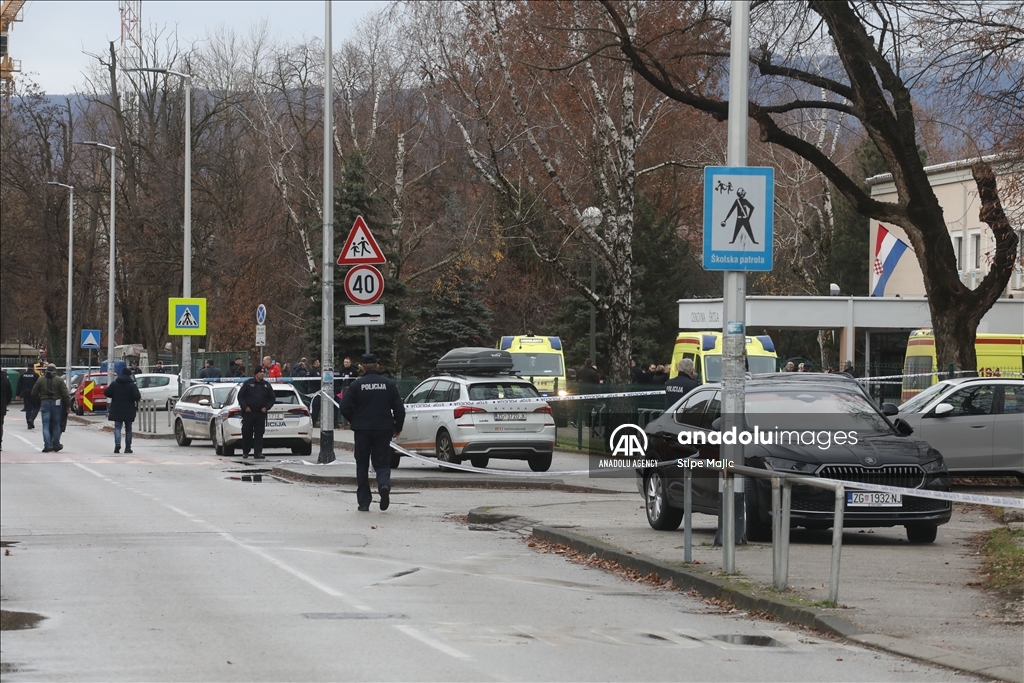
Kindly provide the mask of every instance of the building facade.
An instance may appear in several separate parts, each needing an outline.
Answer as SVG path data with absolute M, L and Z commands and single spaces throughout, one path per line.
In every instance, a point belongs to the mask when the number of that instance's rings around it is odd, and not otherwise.
M 957 258 L 958 270 L 962 282 L 973 290 L 990 270 L 996 242 L 990 228 L 979 219 L 980 202 L 977 187 L 971 172 L 972 159 L 925 167 L 945 216 L 946 227 Z M 909 240 L 901 227 L 870 219 L 869 260 L 869 296 L 904 297 L 925 297 L 923 277 Z M 897 192 L 890 173 L 866 179 L 872 197 L 881 201 L 897 202 Z M 1003 297 L 1024 298 L 1024 270 L 1019 250 L 1015 270 L 1003 293 Z M 985 157 L 993 165 L 1005 210 L 1012 216 L 1014 207 L 1003 191 L 1009 174 L 1005 167 L 1001 168 L 996 157 Z M 1021 244 L 1019 248 L 1024 249 L 1024 231 L 1020 225 L 1015 225 Z M 894 240 L 901 240 L 905 247 L 901 246 Z

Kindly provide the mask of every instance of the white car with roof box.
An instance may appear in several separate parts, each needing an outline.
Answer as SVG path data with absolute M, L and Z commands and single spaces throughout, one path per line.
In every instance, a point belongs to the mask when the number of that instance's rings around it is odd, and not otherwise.
M 438 362 L 438 371 L 444 373 L 421 382 L 405 400 L 406 414 L 405 425 L 397 443 L 407 450 L 436 456 L 441 462 L 456 464 L 468 459 L 475 467 L 484 468 L 492 458 L 527 460 L 532 471 L 546 471 L 550 468 L 556 433 L 552 409 L 531 382 L 510 373 L 513 361 L 507 352 L 488 348 L 466 348 L 452 351 Z M 391 465 L 397 468 L 399 460 L 393 456 Z

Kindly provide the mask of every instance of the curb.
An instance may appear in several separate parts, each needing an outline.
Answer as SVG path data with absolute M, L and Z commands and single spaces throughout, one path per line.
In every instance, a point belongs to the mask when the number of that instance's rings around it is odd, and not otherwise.
M 499 480 L 480 478 L 442 478 L 396 477 L 392 476 L 392 482 L 402 487 L 415 488 L 464 488 L 487 489 L 518 489 L 551 490 L 576 493 L 620 493 L 615 491 L 569 484 L 559 481 L 541 481 L 533 479 L 521 479 Z M 357 485 L 356 475 L 326 475 L 295 471 L 290 469 L 274 467 L 271 471 L 271 475 L 300 482 L 332 485 Z
M 639 554 L 629 554 L 623 549 L 561 529 L 538 525 L 533 527 L 533 535 L 544 541 L 565 545 L 575 550 L 592 554 L 602 559 L 613 560 L 623 566 L 646 574 L 653 573 L 663 580 L 670 580 L 682 590 L 695 590 L 705 597 L 721 599 L 747 611 L 761 611 L 772 615 L 783 621 L 813 628 L 821 632 L 848 639 L 866 646 L 928 663 L 1010 683 L 1024 683 L 1024 673 L 1014 666 L 996 663 L 968 655 L 941 650 L 931 646 L 877 633 L 867 633 L 846 619 L 823 610 L 809 607 L 733 585 L 728 579 L 721 579 L 673 565 Z M 516 515 L 489 512 L 489 507 L 470 510 L 469 523 L 495 524 L 506 521 Z

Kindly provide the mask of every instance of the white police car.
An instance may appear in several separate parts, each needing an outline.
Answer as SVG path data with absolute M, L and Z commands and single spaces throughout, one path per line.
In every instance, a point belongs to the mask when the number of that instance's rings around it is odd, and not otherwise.
M 299 392 L 292 384 L 269 380 L 275 394 L 275 405 L 269 410 L 263 440 L 263 449 L 288 448 L 296 455 L 311 455 L 313 430 L 310 414 Z M 242 448 L 242 412 L 237 399 L 237 394 L 241 384 L 232 385 L 233 390 L 227 398 L 226 402 L 217 412 L 210 432 L 216 453 L 228 457 L 233 457 L 236 449 Z
M 199 381 L 189 386 L 175 403 L 171 411 L 176 442 L 181 446 L 189 446 L 193 439 L 213 439 L 214 419 L 224 406 L 229 403 L 234 392 L 239 386 L 237 382 L 209 382 Z

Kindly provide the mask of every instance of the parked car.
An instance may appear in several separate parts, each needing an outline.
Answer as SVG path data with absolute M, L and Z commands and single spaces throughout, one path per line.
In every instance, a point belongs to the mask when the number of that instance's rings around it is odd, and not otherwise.
M 158 408 L 162 409 L 171 410 L 184 389 L 184 383 L 178 375 L 162 373 L 139 373 L 134 376 L 143 400 L 149 400 L 156 401 Z
M 75 389 L 68 391 L 72 392 L 73 404 L 72 408 L 77 415 L 83 415 L 87 412 L 105 412 L 107 407 L 107 399 L 103 391 L 108 381 L 108 375 L 104 373 L 79 374 L 73 379 L 79 379 Z
M 275 395 L 275 405 L 269 410 L 263 441 L 264 449 L 287 448 L 295 455 L 311 455 L 313 430 L 310 414 L 299 391 L 290 383 L 271 382 Z M 216 413 L 215 420 L 210 432 L 217 455 L 233 457 L 236 449 L 241 447 L 242 437 L 242 412 L 236 397 L 242 383 L 233 383 L 225 402 Z
M 430 378 L 419 384 L 405 400 L 406 414 L 405 425 L 397 443 L 408 450 L 436 456 L 441 462 L 457 464 L 469 459 L 474 467 L 486 467 L 491 458 L 527 460 L 532 471 L 544 472 L 550 468 L 556 432 L 552 410 L 532 383 L 519 377 L 498 375 L 468 376 L 452 374 Z M 505 404 L 488 404 L 483 402 L 502 399 L 537 399 L 529 401 Z M 396 454 L 392 459 L 392 466 L 397 467 L 400 461 Z M 443 405 L 460 401 L 460 406 Z
M 915 429 L 915 434 L 940 449 L 949 472 L 962 475 L 1015 475 L 1024 485 L 1024 379 L 1009 379 L 989 377 L 946 379 L 925 389 L 896 408 L 890 404 L 883 405 L 889 412 L 893 412 Z
M 949 490 L 949 476 L 941 454 L 922 439 L 911 436 L 912 429 L 898 419 L 894 425 L 853 383 L 828 378 L 818 383 L 805 379 L 795 382 L 783 375 L 763 375 L 747 379 L 745 408 L 748 431 L 757 426 L 763 435 L 766 430 L 809 430 L 822 435 L 807 445 L 780 438 L 769 445 L 751 443 L 744 446 L 744 465 L 753 468 L 856 482 L 943 491 Z M 657 530 L 677 529 L 682 519 L 684 467 L 677 466 L 677 460 L 720 460 L 719 445 L 682 445 L 679 433 L 686 430 L 697 443 L 721 428 L 721 385 L 711 383 L 688 394 L 644 429 L 650 445 L 647 458 L 665 464 L 636 470 L 638 486 L 645 502 L 649 524 Z M 867 495 L 848 489 L 843 528 L 904 526 L 911 543 L 933 543 L 939 525 L 947 523 L 952 515 L 950 502 L 895 494 Z M 833 521 L 834 497 L 832 491 L 794 484 L 792 492 L 791 525 L 815 529 L 831 528 Z M 771 488 L 769 479 L 744 477 L 746 531 L 749 540 L 769 540 L 771 535 Z M 692 469 L 692 510 L 717 516 L 719 469 L 703 466 Z M 856 440 L 834 438 L 842 431 L 856 433 Z
M 171 409 L 175 438 L 178 445 L 188 447 L 193 439 L 214 439 L 215 418 L 222 408 L 230 403 L 234 392 L 239 387 L 238 383 L 216 383 L 202 382 L 187 388 Z

